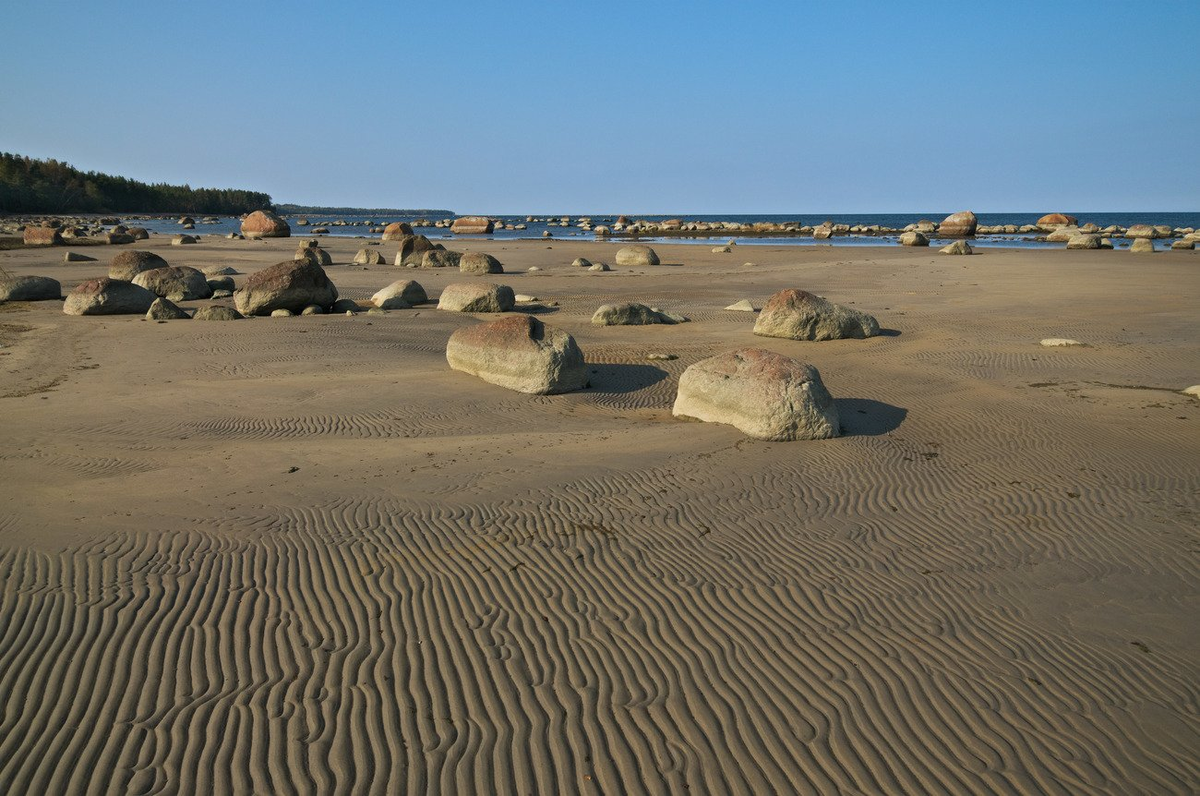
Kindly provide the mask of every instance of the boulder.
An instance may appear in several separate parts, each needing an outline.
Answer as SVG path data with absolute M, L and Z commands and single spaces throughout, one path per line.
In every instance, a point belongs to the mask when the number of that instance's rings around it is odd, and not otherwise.
M 1078 223 L 1078 219 L 1070 215 L 1058 213 L 1052 213 L 1043 216 L 1036 221 L 1036 226 L 1043 229 L 1054 229 L 1064 226 L 1076 226 Z
M 1156 251 L 1156 249 L 1152 240 L 1145 238 L 1139 238 L 1134 240 L 1130 247 L 1129 251 L 1135 253 L 1152 253 Z
M 381 252 L 375 249 L 365 248 L 361 248 L 355 255 L 353 259 L 353 263 L 361 265 L 382 265 L 386 262 Z
M 494 230 L 494 223 L 489 218 L 478 216 L 466 216 L 455 219 L 450 228 L 452 233 L 461 234 L 491 234 Z
M 461 253 L 443 249 L 430 249 L 415 253 L 408 258 L 404 264 L 411 268 L 430 268 L 459 267 Z
M 840 424 L 836 404 L 824 385 L 816 367 L 779 354 L 756 348 L 745 348 L 704 359 L 688 367 L 681 376 L 672 413 L 677 417 L 731 425 L 753 438 L 776 441 L 824 439 L 840 436 Z
M 651 266 L 660 264 L 659 257 L 653 249 L 644 245 L 629 245 L 618 250 L 615 260 L 618 265 L 635 266 Z
M 582 268 L 590 268 L 592 265 L 591 261 L 581 257 L 576 259 L 572 262 L 572 266 Z
M 207 276 L 215 276 L 234 275 L 238 274 L 238 271 L 232 267 L 228 266 L 214 265 L 203 266 L 202 272 Z
M 1191 239 L 1181 239 L 1179 240 L 1175 240 L 1170 247 L 1175 250 L 1195 250 L 1195 240 Z
M 298 248 L 293 258 L 298 261 L 306 261 L 312 264 L 320 267 L 329 266 L 333 264 L 332 258 L 328 251 L 322 249 L 315 245 L 306 245 Z
M 224 291 L 229 291 L 231 295 L 236 288 L 234 280 L 230 277 L 214 277 L 206 279 L 208 287 L 214 292 L 219 290 Z
M 64 255 L 64 262 L 94 262 L 97 258 L 92 257 L 72 252 L 66 252 Z
M 628 325 L 648 325 L 670 323 L 675 322 L 660 312 L 648 306 L 638 303 L 614 303 L 600 306 L 591 317 L 591 324 L 599 326 Z
M 587 368 L 583 354 L 570 334 L 548 326 L 528 315 L 515 315 L 459 329 L 452 334 L 447 344 L 446 357 L 451 368 L 476 376 L 489 383 L 524 393 L 542 395 L 563 393 L 581 389 L 587 385 Z
M 169 298 L 174 301 L 184 301 L 210 298 L 213 291 L 203 273 L 196 269 L 185 266 L 152 269 L 139 273 L 132 279 L 133 283 L 149 290 L 158 296 Z
M 137 240 L 145 240 L 149 239 L 149 231 L 142 227 L 132 227 L 127 230 L 127 234 L 136 241 Z
M 270 314 L 270 317 L 294 317 L 295 313 L 287 309 L 280 308 L 280 309 L 273 310 Z
M 1066 249 L 1100 249 L 1102 240 L 1101 236 L 1097 234 L 1086 234 L 1080 233 L 1072 236 L 1067 240 Z
M 472 282 L 470 283 L 451 283 L 442 291 L 437 308 L 443 310 L 465 312 L 507 312 L 513 309 L 515 302 L 514 292 L 509 286 Z
M 26 275 L 19 276 L 13 275 L 0 275 L 0 302 L 13 301 L 30 301 L 59 300 L 62 296 L 60 282 L 50 277 Z
M 401 240 L 405 237 L 413 235 L 413 230 L 411 225 L 405 222 L 394 222 L 385 226 L 382 236 L 383 241 Z
M 606 272 L 611 271 L 610 266 L 605 263 L 601 262 L 590 265 L 587 270 L 591 272 Z
M 751 301 L 747 299 L 742 299 L 724 308 L 725 310 L 730 311 L 755 312 L 756 310 Z
M 1041 347 L 1086 347 L 1086 345 L 1078 340 L 1066 338 L 1047 338 L 1040 341 Z
M 23 232 L 23 244 L 29 246 L 41 246 L 60 245 L 64 242 L 60 232 L 57 228 L 33 226 L 26 226 Z
M 227 321 L 243 319 L 245 316 L 234 308 L 222 305 L 211 305 L 199 308 L 193 316 L 193 320 L 218 321 Z
M 269 315 L 274 309 L 285 308 L 298 313 L 311 303 L 326 307 L 337 301 L 338 291 L 321 267 L 307 261 L 292 260 L 279 263 L 249 276 L 243 287 L 234 294 L 236 308 L 245 315 Z
M 122 252 L 114 257 L 109 266 L 108 275 L 110 279 L 132 282 L 133 278 L 142 272 L 160 268 L 166 268 L 170 265 L 161 257 L 153 252 L 142 250 L 128 250 Z
M 1077 235 L 1082 234 L 1077 227 L 1071 226 L 1064 226 L 1056 229 L 1049 233 L 1044 239 L 1048 242 L 1069 242 L 1071 238 Z
M 939 250 L 941 254 L 952 255 L 970 255 L 974 253 L 973 248 L 964 240 L 958 240 L 944 247 Z
M 813 229 L 813 237 L 817 240 L 829 239 L 833 237 L 834 231 L 831 224 L 823 224 Z
M 938 235 L 946 237 L 967 237 L 976 235 L 978 224 L 976 215 L 970 211 L 962 211 L 951 215 L 945 218 L 938 227 Z
M 459 259 L 459 269 L 462 273 L 481 275 L 504 273 L 502 265 L 496 258 L 484 253 L 469 252 L 461 255 Z
M 361 308 L 356 301 L 344 298 L 335 301 L 329 311 L 333 314 L 339 314 L 343 313 L 350 314 L 356 314 Z
M 67 295 L 63 310 L 67 315 L 78 315 L 145 314 L 157 297 L 153 292 L 130 282 L 108 278 L 85 280 Z
M 146 314 L 147 320 L 171 320 L 190 319 L 190 315 L 167 298 L 158 297 L 151 305 Z
M 850 338 L 860 339 L 878 335 L 879 326 L 875 318 L 863 312 L 836 304 L 806 291 L 794 289 L 785 289 L 771 296 L 756 320 L 754 335 L 814 341 Z
M 409 235 L 403 237 L 399 240 L 400 246 L 393 264 L 399 266 L 407 265 L 407 260 L 412 256 L 420 252 L 441 248 L 423 235 Z
M 1153 239 L 1160 236 L 1155 227 L 1145 224 L 1138 224 L 1129 227 L 1125 233 L 1125 237 L 1132 239 Z
M 135 242 L 133 236 L 126 233 L 118 233 L 110 232 L 105 234 L 105 242 L 111 245 L 123 245 Z
M 287 222 L 273 212 L 268 210 L 255 211 L 244 218 L 241 224 L 241 234 L 247 238 L 252 239 L 283 237 L 290 237 L 291 231 Z
M 171 245 L 175 246 L 184 245 L 189 245 L 198 243 L 198 239 L 196 237 L 189 235 L 175 235 L 171 241 Z
M 372 297 L 372 302 L 378 307 L 384 309 L 401 309 L 424 303 L 428 300 L 426 292 L 420 284 L 411 280 L 398 280 L 377 292 Z
M 302 309 L 301 316 L 309 316 L 325 314 L 325 310 L 323 307 L 316 305 L 310 305 Z
M 929 239 L 924 233 L 917 231 L 911 231 L 901 234 L 899 240 L 900 244 L 904 246 L 917 247 L 927 247 L 929 244 Z

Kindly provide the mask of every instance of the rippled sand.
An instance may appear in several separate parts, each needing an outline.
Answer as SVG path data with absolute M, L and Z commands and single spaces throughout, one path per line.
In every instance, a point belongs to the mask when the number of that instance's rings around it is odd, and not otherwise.
M 687 244 L 656 246 L 667 266 L 588 273 L 569 264 L 577 256 L 612 262 L 615 246 L 596 242 L 459 243 L 495 255 L 513 272 L 496 279 L 546 301 L 539 317 L 572 333 L 593 365 L 592 390 L 550 398 L 515 394 L 447 369 L 443 350 L 451 331 L 477 319 L 424 307 L 390 314 L 212 322 L 66 317 L 55 304 L 0 305 L 0 780 L 2 793 L 769 793 L 1191 793 L 1200 789 L 1200 539 L 1200 402 L 1175 392 L 1200 381 L 1200 254 L 999 251 L 959 258 L 897 248 L 736 247 L 728 256 Z M 838 400 L 847 436 L 819 443 L 757 443 L 729 427 L 674 421 L 669 411 L 680 372 L 705 355 L 753 344 L 812 362 Z M 753 315 L 720 309 L 744 297 L 760 302 L 780 287 L 802 287 L 875 314 L 889 333 L 869 340 L 808 343 L 753 337 Z M 231 264 L 244 273 L 290 257 L 296 241 L 219 242 L 184 248 L 151 243 L 172 265 Z M 434 296 L 459 273 L 338 265 L 328 271 L 346 297 L 363 300 L 396 278 L 417 278 Z M 114 249 L 87 248 L 102 262 L 62 265 L 62 250 L 0 252 L 0 267 L 60 277 L 66 288 L 104 272 Z M 692 317 L 679 327 L 593 328 L 588 318 L 601 302 L 639 300 Z M 346 264 L 362 241 L 329 239 L 335 261 Z M 1089 348 L 1042 349 L 1046 337 L 1078 338 Z

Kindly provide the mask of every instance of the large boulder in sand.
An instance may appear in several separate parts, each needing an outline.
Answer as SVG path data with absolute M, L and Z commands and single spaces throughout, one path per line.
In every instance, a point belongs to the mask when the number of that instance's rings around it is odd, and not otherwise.
M 60 245 L 64 242 L 61 234 L 58 228 L 34 226 L 26 226 L 23 232 L 23 241 L 24 245 L 33 246 L 41 246 Z
M 962 211 L 951 215 L 945 218 L 938 227 L 938 235 L 946 237 L 967 237 L 976 235 L 978 224 L 976 215 L 970 211 Z
M 469 252 L 461 255 L 459 259 L 459 270 L 464 273 L 480 275 L 504 273 L 502 265 L 496 258 L 484 253 Z
M 777 441 L 832 438 L 840 435 L 839 415 L 833 399 L 823 384 L 819 372 L 812 366 L 779 354 L 755 348 L 745 348 L 701 360 L 687 368 L 680 379 L 673 411 L 674 416 L 732 425 L 753 438 Z
M 193 320 L 214 321 L 226 321 L 243 319 L 244 315 L 233 308 L 222 305 L 211 305 L 199 308 L 193 316 Z
M 382 236 L 383 241 L 402 240 L 404 237 L 413 235 L 413 230 L 410 224 L 403 222 L 392 222 L 385 227 Z
M 1156 249 L 1152 240 L 1145 238 L 1141 238 L 1134 240 L 1130 247 L 1129 251 L 1133 253 L 1152 253 L 1156 251 Z
M 1067 249 L 1098 249 L 1102 248 L 1102 237 L 1097 234 L 1081 234 L 1072 235 L 1067 241 L 1066 246 Z
M 406 259 L 404 264 L 411 268 L 433 268 L 458 267 L 462 257 L 461 253 L 444 249 L 430 249 L 415 253 Z
M 939 252 L 946 255 L 970 255 L 974 253 L 973 249 L 967 241 L 963 240 L 958 240 L 940 249 Z
M 437 308 L 443 310 L 465 312 L 507 312 L 512 310 L 515 304 L 515 294 L 509 286 L 484 283 L 451 283 L 442 291 Z
M 86 315 L 145 314 L 157 297 L 153 292 L 130 282 L 108 278 L 101 278 L 84 281 L 67 295 L 63 310 L 67 315 Z
M 478 216 L 466 216 L 455 219 L 451 226 L 451 232 L 458 234 L 491 234 L 494 230 L 494 223 L 489 218 Z
M 450 336 L 445 355 L 451 368 L 477 376 L 487 382 L 520 392 L 539 395 L 563 393 L 583 388 L 587 383 L 587 370 L 583 354 L 570 334 L 548 326 L 528 315 L 515 315 L 457 330 Z
M 290 237 L 291 231 L 287 222 L 270 210 L 259 210 L 249 214 L 241 223 L 241 234 L 249 239 L 271 238 L 278 237 Z
M 353 263 L 361 265 L 381 265 L 385 264 L 385 259 L 382 254 L 378 250 L 367 248 L 361 248 L 355 255 L 353 259 Z
M 664 314 L 648 306 L 638 303 L 614 303 L 600 306 L 592 316 L 591 323 L 598 326 L 627 325 L 646 325 L 672 323 Z
M 250 275 L 242 288 L 234 293 L 236 308 L 244 315 L 255 315 L 266 316 L 276 309 L 286 309 L 299 314 L 306 306 L 315 305 L 329 307 L 338 299 L 338 291 L 321 267 L 305 260 L 293 260 L 280 263 Z
M 631 245 L 620 248 L 616 254 L 615 261 L 618 265 L 635 266 L 651 266 L 660 264 L 659 257 L 651 247 L 643 245 Z
M 394 265 L 399 266 L 407 265 L 407 259 L 420 252 L 437 249 L 440 247 L 423 235 L 406 235 L 399 239 L 400 246 L 394 261 Z
M 185 301 L 210 298 L 213 291 L 202 271 L 186 266 L 177 266 L 153 269 L 139 273 L 132 279 L 133 283 L 145 288 L 159 296 L 171 299 L 173 301 Z
M 58 280 L 43 276 L 24 275 L 20 276 L 0 276 L 0 303 L 8 301 L 32 301 L 57 300 L 62 297 L 61 286 Z
M 923 233 L 915 230 L 901 234 L 899 241 L 901 245 L 912 247 L 927 247 L 929 244 L 929 238 Z
M 311 241 L 309 244 L 303 245 L 297 249 L 294 255 L 294 259 L 300 261 L 306 261 L 321 267 L 333 265 L 332 258 L 328 251 L 321 249 L 316 243 L 316 241 Z
M 140 273 L 151 270 L 170 267 L 168 262 L 158 255 L 152 252 L 143 250 L 126 250 L 115 256 L 109 265 L 108 276 L 111 279 L 131 282 Z
M 754 334 L 762 336 L 815 341 L 849 338 L 862 339 L 878 334 L 879 326 L 875 318 L 863 312 L 836 304 L 806 291 L 794 289 L 785 289 L 771 296 L 761 311 L 754 327 Z
M 1042 216 L 1036 223 L 1037 227 L 1047 230 L 1054 229 L 1064 226 L 1076 226 L 1078 223 L 1078 219 L 1070 215 L 1058 213 L 1052 213 Z
M 190 316 L 182 309 L 176 305 L 169 299 L 160 297 L 154 301 L 147 312 L 146 317 L 147 320 L 163 321 L 174 320 L 190 319 Z
M 426 292 L 420 284 L 411 280 L 397 280 L 374 294 L 372 300 L 376 307 L 384 309 L 403 309 L 418 304 L 424 303 L 428 300 Z

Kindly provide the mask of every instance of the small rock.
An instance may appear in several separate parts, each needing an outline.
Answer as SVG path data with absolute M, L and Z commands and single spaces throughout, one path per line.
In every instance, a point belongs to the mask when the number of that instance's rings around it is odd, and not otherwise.
M 96 258 L 91 257 L 73 252 L 68 251 L 64 253 L 64 262 L 91 262 L 96 261 Z
M 652 361 L 669 361 L 678 359 L 678 355 L 667 353 L 650 353 L 646 355 L 645 359 Z
M 285 308 L 280 308 L 271 311 L 270 317 L 293 317 L 295 313 Z
M 757 310 L 748 299 L 742 299 L 724 308 L 725 310 L 736 311 L 754 312 Z
M 1074 339 L 1064 338 L 1047 338 L 1040 341 L 1040 345 L 1044 347 L 1086 347 L 1086 344 Z
M 244 319 L 245 316 L 232 307 L 221 305 L 212 305 L 199 308 L 193 316 L 193 320 L 220 321 L 226 321 Z

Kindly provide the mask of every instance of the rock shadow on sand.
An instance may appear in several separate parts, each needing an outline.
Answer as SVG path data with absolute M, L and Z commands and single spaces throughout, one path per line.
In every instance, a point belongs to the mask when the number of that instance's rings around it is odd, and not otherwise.
M 908 415 L 906 409 L 870 399 L 838 398 L 835 402 L 838 410 L 842 431 L 845 436 L 877 436 L 887 434 L 897 429 Z
M 624 394 L 636 392 L 663 381 L 669 374 L 660 368 L 649 365 L 635 364 L 591 364 L 589 368 L 590 391 L 595 393 L 610 394 Z

